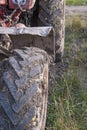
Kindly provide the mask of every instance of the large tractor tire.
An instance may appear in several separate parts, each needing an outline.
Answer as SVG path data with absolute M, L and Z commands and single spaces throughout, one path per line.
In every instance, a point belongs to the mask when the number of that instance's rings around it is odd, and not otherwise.
M 43 26 L 50 26 L 50 25 L 54 27 L 55 35 L 55 47 L 56 61 L 60 61 L 63 55 L 64 51 L 64 44 L 65 28 L 65 0 L 37 0 L 37 5 L 38 5 L 38 1 L 39 3 L 39 10 L 38 10 L 38 6 L 37 6 L 36 11 L 37 12 L 38 12 L 40 21 L 41 21 Z M 35 15 L 36 17 L 36 14 Z
M 47 107 L 48 87 L 48 58 L 46 52 L 40 49 L 31 47 L 29 48 L 26 47 L 22 49 L 15 49 L 14 51 L 14 55 L 9 57 L 7 61 L 5 61 L 6 70 L 5 68 L 4 71 L 2 75 L 2 79 L 0 79 L 0 124 L 0 130 L 44 130 L 45 128 L 46 115 Z

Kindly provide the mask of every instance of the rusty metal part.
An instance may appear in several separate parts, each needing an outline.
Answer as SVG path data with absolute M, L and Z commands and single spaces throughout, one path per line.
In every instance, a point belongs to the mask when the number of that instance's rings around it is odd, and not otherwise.
M 8 34 L 0 34 L 0 46 L 8 50 L 12 49 L 11 48 L 11 40 Z
M 3 58 L 9 57 L 11 53 L 10 54 L 11 46 L 11 40 L 9 36 L 10 35 L 4 34 L 0 34 L 0 60 L 5 59 Z
M 55 38 L 54 40 L 55 35 L 54 31 L 52 27 L 20 27 L 22 28 L 18 27 L 12 27 L 10 28 L 0 27 L 0 34 L 7 34 L 5 33 L 9 34 L 10 37 L 12 42 L 13 48 L 20 48 L 25 46 L 29 47 L 32 46 L 40 48 L 46 51 L 47 51 L 48 54 L 51 60 L 54 59 L 55 61 Z

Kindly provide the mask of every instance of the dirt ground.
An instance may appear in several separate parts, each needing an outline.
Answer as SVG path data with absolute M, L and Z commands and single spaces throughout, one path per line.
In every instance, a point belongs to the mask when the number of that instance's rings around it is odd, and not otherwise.
M 87 14 L 87 6 L 66 6 L 66 15 L 72 15 L 79 14 L 83 14 L 81 15 Z

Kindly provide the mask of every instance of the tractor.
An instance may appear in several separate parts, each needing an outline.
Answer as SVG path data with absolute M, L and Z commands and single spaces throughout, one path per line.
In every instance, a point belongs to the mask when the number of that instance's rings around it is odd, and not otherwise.
M 46 118 L 47 113 L 48 91 L 48 82 L 49 64 L 60 61 L 63 55 L 64 49 L 64 34 L 65 10 L 65 4 L 64 0 L 0 0 L 0 130 L 45 130 Z

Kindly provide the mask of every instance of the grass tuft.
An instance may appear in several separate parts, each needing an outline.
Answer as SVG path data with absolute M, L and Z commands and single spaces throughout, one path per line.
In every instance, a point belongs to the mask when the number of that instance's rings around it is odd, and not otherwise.
M 50 89 L 49 94 L 48 112 L 47 119 L 47 123 L 46 130 L 87 130 L 87 33 L 84 32 L 86 31 L 80 31 L 83 29 L 81 25 L 81 27 L 80 30 L 76 28 L 74 28 L 74 31 L 72 30 L 70 25 L 68 26 L 66 26 L 66 35 L 65 52 L 64 59 L 65 63 L 67 61 L 69 66 L 67 70 L 64 73 L 60 80 L 56 82 L 55 86 Z

